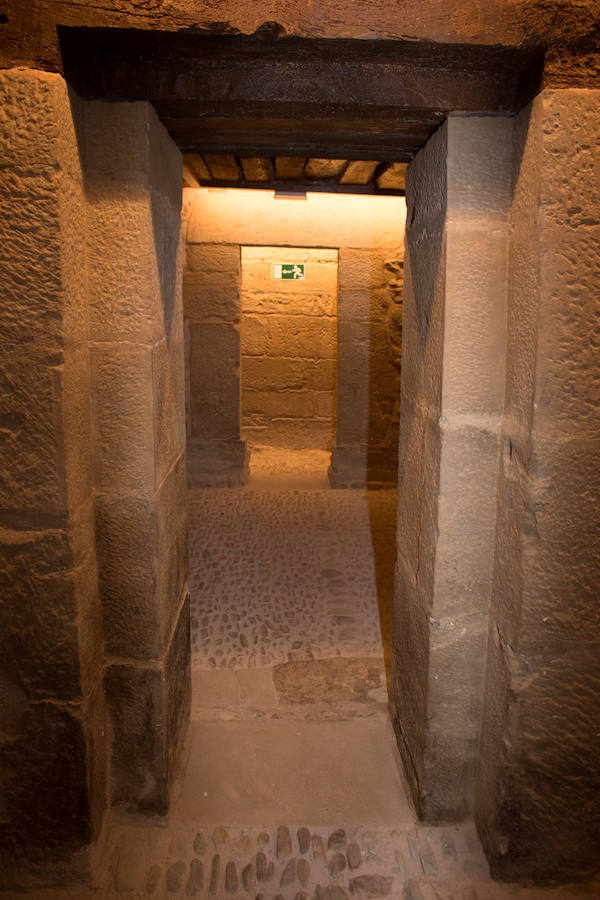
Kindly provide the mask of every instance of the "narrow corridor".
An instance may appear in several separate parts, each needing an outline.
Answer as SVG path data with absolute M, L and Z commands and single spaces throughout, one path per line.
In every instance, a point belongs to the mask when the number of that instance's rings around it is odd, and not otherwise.
M 241 489 L 195 489 L 189 495 L 192 614 L 192 720 L 181 776 L 176 784 L 168 822 L 115 817 L 99 856 L 101 897 L 195 897 L 210 900 L 336 900 L 370 898 L 400 900 L 492 900 L 515 897 L 525 900 L 564 900 L 597 896 L 597 886 L 529 888 L 493 882 L 472 822 L 434 827 L 419 824 L 406 798 L 398 753 L 388 714 L 384 656 L 390 657 L 396 491 L 332 490 L 327 485 L 328 454 L 320 451 L 296 452 L 253 449 L 251 482 Z M 48 898 L 89 896 L 85 888 L 38 894 Z

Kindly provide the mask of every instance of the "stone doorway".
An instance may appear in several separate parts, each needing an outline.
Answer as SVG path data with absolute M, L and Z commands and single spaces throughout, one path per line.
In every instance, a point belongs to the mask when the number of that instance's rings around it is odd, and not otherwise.
M 268 30 L 247 41 L 237 86 L 259 92 L 278 79 L 247 79 L 249 57 L 283 69 L 297 53 L 300 81 L 285 82 L 297 118 L 314 121 L 335 100 L 342 112 L 345 86 L 350 120 L 337 116 L 336 142 L 368 106 L 375 111 L 359 135 L 364 149 L 370 131 L 407 158 L 422 148 L 410 170 L 410 376 L 404 380 L 400 479 L 405 499 L 398 584 L 398 662 L 393 690 L 397 731 L 414 797 L 428 818 L 460 817 L 475 809 L 494 870 L 504 877 L 560 878 L 590 873 L 597 829 L 590 802 L 597 779 L 594 724 L 596 711 L 597 572 L 589 562 L 586 537 L 595 532 L 594 433 L 589 425 L 595 375 L 588 360 L 595 278 L 571 269 L 598 255 L 585 230 L 593 218 L 597 175 L 588 134 L 598 121 L 598 92 L 560 87 L 539 93 L 539 56 L 515 49 L 400 42 L 392 55 L 386 41 L 332 42 L 290 43 Z M 4 658 L 17 711 L 2 750 L 12 762 L 26 760 L 26 780 L 10 774 L 6 822 L 52 844 L 56 857 L 75 854 L 100 828 L 104 811 L 119 802 L 163 812 L 186 720 L 187 690 L 178 691 L 189 656 L 184 630 L 186 565 L 181 549 L 181 402 L 168 406 L 182 373 L 174 323 L 175 252 L 163 225 L 178 205 L 166 164 L 177 157 L 147 102 L 136 103 L 137 122 L 100 102 L 111 127 L 97 127 L 93 111 L 84 128 L 91 153 L 82 154 L 72 125 L 83 109 L 61 76 L 16 69 L 3 82 L 18 127 L 8 135 L 9 204 L 23 247 L 6 244 L 12 288 L 27 314 L 9 319 L 11 372 L 20 388 L 10 400 L 9 437 L 23 424 L 23 444 L 7 459 L 4 502 L 10 552 L 10 611 L 16 614 Z M 108 46 L 111 65 L 91 63 L 83 35 L 71 33 L 71 42 L 82 54 L 86 76 L 106 75 L 102 88 L 80 81 L 82 96 L 113 101 L 132 97 L 129 78 L 148 42 L 145 36 L 92 34 L 100 58 Z M 45 244 L 53 275 L 42 296 L 28 292 L 40 258 L 27 217 L 30 207 L 51 223 Z M 144 58 L 146 84 L 135 88 L 169 119 L 164 90 L 174 83 L 152 52 Z M 135 383 L 119 360 L 144 358 L 142 389 L 119 407 L 119 422 L 104 415 L 112 398 Z M 18 625 L 28 604 L 50 619 L 49 642 L 21 642 Z M 254 121 L 268 124 L 284 147 L 278 96 L 258 97 Z M 185 142 L 186 113 L 206 87 L 203 71 L 171 120 L 174 135 Z M 182 54 L 167 53 L 161 64 L 185 69 L 203 35 L 184 35 Z M 224 65 L 211 101 L 214 110 L 231 94 L 230 70 Z M 164 417 L 178 421 L 175 443 L 165 446 L 157 423 Z M 82 269 L 88 220 L 93 223 L 89 275 Z M 328 57 L 350 77 L 323 78 Z M 312 108 L 295 106 L 306 93 L 305 73 L 316 98 Z M 573 694 L 589 696 L 584 715 L 574 715 Z M 176 482 L 163 490 L 165 468 L 176 459 Z M 218 46 L 216 56 L 236 58 L 238 43 Z M 373 91 L 373 65 L 390 80 Z M 566 634 L 564 613 L 586 624 Z M 50 585 L 66 603 L 57 619 Z M 401 107 L 383 107 L 379 98 L 403 97 Z M 427 98 L 414 124 L 407 109 Z M 110 285 L 112 309 L 97 285 Z M 96 166 L 86 186 L 79 169 Z M 63 772 L 73 791 L 60 796 Z M 32 390 L 28 378 L 34 370 L 43 374 Z M 19 186 L 27 183 L 29 205 L 23 204 Z M 140 490 L 122 491 L 129 475 Z M 103 278 L 106 259 L 120 263 Z M 416 678 L 402 682 L 414 659 Z M 239 116 L 249 97 L 236 95 Z M 141 571 L 127 562 L 132 558 L 145 559 Z
M 320 249 L 241 246 L 241 433 L 250 453 L 250 472 L 259 459 L 281 455 L 283 465 L 287 456 L 298 455 L 298 451 L 313 451 L 311 455 L 322 457 L 328 467 L 336 429 L 338 251 L 326 248 Z

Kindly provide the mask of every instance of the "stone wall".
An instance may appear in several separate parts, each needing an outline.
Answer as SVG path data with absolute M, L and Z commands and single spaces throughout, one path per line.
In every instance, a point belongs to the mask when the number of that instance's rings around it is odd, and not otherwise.
M 181 155 L 148 103 L 85 103 L 79 131 L 84 155 L 88 232 L 90 347 L 93 429 L 96 532 L 103 621 L 110 772 L 110 803 L 158 813 L 166 813 L 169 788 L 188 717 L 190 698 L 189 600 L 187 593 L 187 549 L 183 330 L 180 245 Z
M 401 393 L 402 412 L 399 462 L 398 549 L 391 699 L 394 722 L 407 776 L 420 815 L 432 822 L 459 820 L 470 815 L 473 809 L 493 560 L 499 439 L 503 400 L 511 130 L 511 119 L 451 117 L 411 162 L 407 175 L 408 230 L 407 235 L 404 347 Z
M 600 792 L 600 621 L 597 610 L 600 593 L 600 446 L 598 423 L 600 380 L 598 363 L 600 270 L 600 160 L 596 151 L 600 137 L 600 94 L 597 90 L 544 91 L 516 120 L 513 166 L 513 201 L 511 226 L 506 390 L 486 691 L 478 787 L 477 822 L 495 876 L 507 879 L 565 880 L 583 877 L 597 869 L 600 826 L 598 799 Z
M 0 764 L 3 772 L 0 802 L 1 871 L 5 884 L 22 884 L 33 866 L 46 879 L 84 878 L 88 860 L 85 847 L 101 833 L 105 809 L 122 801 L 130 808 L 164 813 L 189 709 L 189 616 L 187 596 L 183 334 L 179 248 L 181 157 L 148 104 L 85 103 L 69 92 L 61 76 L 15 70 L 0 75 L 0 217 L 2 265 L 0 437 L 3 446 L 0 476 Z
M 335 436 L 335 408 L 337 333 L 337 250 L 270 247 L 241 247 L 242 280 L 241 371 L 242 395 L 242 426 L 244 439 L 250 444 L 293 448 L 330 449 Z M 271 266 L 287 262 L 304 264 L 304 278 L 300 280 L 274 280 Z
M 232 484 L 244 479 L 246 471 L 245 443 L 240 440 L 240 249 L 243 245 L 338 249 L 337 399 L 335 440 L 332 449 L 332 483 L 337 486 L 364 485 L 367 481 L 393 483 L 396 473 L 399 405 L 399 371 L 401 352 L 401 279 L 405 206 L 403 198 L 309 194 L 306 200 L 276 199 L 268 191 L 183 190 L 186 210 L 187 263 L 184 275 L 184 312 L 188 337 L 188 419 L 189 475 L 191 484 Z
M 86 227 L 83 182 L 70 103 L 77 104 L 60 76 L 17 70 L 0 73 L 0 274 L 2 302 L 0 309 L 0 458 L 0 767 L 2 771 L 0 806 L 0 871 L 9 884 L 23 854 L 36 863 L 56 863 L 75 854 L 100 824 L 105 807 L 106 751 L 102 681 L 102 632 L 95 549 L 87 299 L 87 269 L 84 236 Z

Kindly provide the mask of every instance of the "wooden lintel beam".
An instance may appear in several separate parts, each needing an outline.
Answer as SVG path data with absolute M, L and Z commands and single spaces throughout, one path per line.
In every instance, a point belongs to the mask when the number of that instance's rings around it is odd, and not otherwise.
M 321 192 L 346 194 L 360 194 L 386 196 L 405 196 L 404 190 L 379 189 L 375 184 L 361 185 L 339 184 L 335 181 L 318 181 L 302 179 L 288 181 L 280 180 L 274 180 L 270 182 L 239 182 L 212 180 L 208 182 L 199 184 L 199 188 L 215 188 L 265 190 L 287 193 Z

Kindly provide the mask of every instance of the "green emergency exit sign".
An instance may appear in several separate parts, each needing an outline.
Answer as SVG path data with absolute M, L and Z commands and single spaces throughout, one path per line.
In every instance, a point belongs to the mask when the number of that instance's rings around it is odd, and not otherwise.
M 281 263 L 272 265 L 272 280 L 304 280 L 305 276 L 305 268 L 304 264 L 294 263 Z

